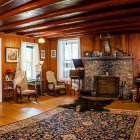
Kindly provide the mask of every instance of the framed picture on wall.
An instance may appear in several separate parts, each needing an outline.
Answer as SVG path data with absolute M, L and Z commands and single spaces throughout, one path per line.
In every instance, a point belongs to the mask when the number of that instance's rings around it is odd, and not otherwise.
M 41 50 L 41 59 L 45 59 L 46 55 L 45 57 L 45 50 Z
M 56 58 L 56 50 L 51 50 L 51 58 Z
M 19 53 L 18 55 L 19 52 L 19 49 L 17 48 L 6 47 L 6 62 L 18 62 Z

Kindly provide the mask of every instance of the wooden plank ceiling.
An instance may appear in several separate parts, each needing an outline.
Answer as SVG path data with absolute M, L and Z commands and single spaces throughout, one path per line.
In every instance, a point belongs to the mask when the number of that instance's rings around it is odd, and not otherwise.
M 7 33 L 14 33 L 22 35 L 26 35 L 36 37 L 40 37 L 40 36 L 48 38 L 65 37 L 69 37 L 77 35 L 90 35 L 104 33 L 117 34 L 119 33 L 140 32 L 140 0 L 0 0 L 0 31 Z

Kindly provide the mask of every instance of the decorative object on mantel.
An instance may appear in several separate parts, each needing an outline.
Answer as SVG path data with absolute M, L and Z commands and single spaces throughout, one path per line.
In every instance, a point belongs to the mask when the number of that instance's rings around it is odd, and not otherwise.
M 116 47 L 113 47 L 117 50 L 116 51 L 120 57 L 120 52 L 122 55 L 123 56 L 131 56 L 129 53 L 125 52 L 121 49 Z
M 93 53 L 93 57 L 97 57 L 101 55 L 100 54 L 99 51 L 94 51 Z
M 104 41 L 104 49 L 105 55 L 110 55 L 111 54 L 111 50 L 109 42 L 110 38 L 110 34 L 106 33 L 108 34 L 100 34 L 100 39 Z
M 85 51 L 84 53 L 84 57 L 92 57 L 92 51 Z

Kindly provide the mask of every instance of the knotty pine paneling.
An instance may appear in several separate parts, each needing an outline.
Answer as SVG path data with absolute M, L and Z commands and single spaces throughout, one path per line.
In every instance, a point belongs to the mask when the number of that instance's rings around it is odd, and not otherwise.
M 136 76 L 139 71 L 139 67 L 140 51 L 140 34 L 124 34 L 122 35 L 111 35 L 110 42 L 111 47 L 112 49 L 112 53 L 115 49 L 114 50 L 114 46 L 121 49 L 123 51 L 132 54 L 134 57 L 134 75 Z M 29 37 L 24 36 L 20 36 L 13 34 L 6 34 L 0 33 L 0 38 L 2 38 L 2 76 L 4 80 L 5 70 L 8 68 L 12 68 L 15 72 L 16 68 L 16 63 L 6 63 L 5 60 L 5 48 L 8 47 L 13 47 L 20 48 L 21 41 L 36 43 L 37 43 L 37 39 Z M 43 59 L 44 63 L 42 68 L 43 68 L 42 73 L 42 77 L 46 80 L 46 72 L 47 70 L 51 70 L 55 72 L 56 76 L 57 74 L 57 55 L 56 58 L 51 58 L 51 50 L 56 50 L 56 54 L 57 52 L 57 45 L 58 39 L 50 39 L 52 40 L 47 40 L 45 44 L 39 44 L 39 49 L 45 49 L 46 51 L 46 57 L 47 58 Z M 85 36 L 80 38 L 81 50 L 82 57 L 85 50 L 86 51 L 98 51 L 103 52 L 103 49 L 101 41 L 99 38 L 99 36 Z M 46 82 L 44 82 L 43 85 L 43 90 L 46 90 Z
M 88 36 L 90 37 L 81 37 L 80 39 L 81 53 L 82 58 L 84 56 L 84 52 L 87 51 L 94 51 L 93 48 L 94 50 L 94 45 L 93 47 L 95 40 L 96 39 L 92 36 Z
M 120 35 L 118 34 L 116 35 L 111 35 L 110 41 L 110 45 L 113 53 L 114 50 L 115 52 L 115 47 L 119 48 L 121 50 L 134 56 L 134 76 L 136 76 L 139 71 L 138 71 L 140 55 L 140 34 L 124 34 Z M 86 51 L 96 51 L 103 52 L 104 50 L 102 42 L 99 37 L 100 36 L 82 36 L 84 37 L 80 37 L 81 52 L 81 56 L 83 56 L 85 50 Z M 49 68 L 57 73 L 57 59 L 50 59 Z M 55 40 L 50 40 L 50 48 L 53 49 L 57 49 L 57 43 L 58 39 L 53 39 Z
M 130 34 L 129 37 L 129 53 L 133 55 L 134 57 L 134 76 L 137 76 L 138 73 L 140 73 L 140 34 Z
M 50 62 L 49 69 L 53 71 L 54 71 L 56 76 L 57 76 L 57 50 L 58 40 L 57 39 L 55 40 L 51 40 L 49 51 L 49 57 L 50 55 L 49 64 Z M 51 58 L 51 50 L 56 50 L 56 58 Z
M 45 62 L 43 63 L 42 68 L 42 77 L 43 81 L 42 86 L 44 92 L 46 92 L 47 88 L 45 87 L 47 87 L 46 78 L 46 72 L 49 68 L 49 64 L 48 61 L 49 63 L 49 58 L 50 58 L 48 54 L 49 54 L 48 49 L 49 51 L 49 42 L 47 39 L 46 42 L 42 44 L 39 44 L 39 49 L 41 53 L 41 50 L 45 50 L 45 59 L 41 59 L 41 55 L 40 58 L 40 60 Z
M 38 41 L 37 39 L 25 36 L 21 36 L 13 34 L 8 34 L 0 33 L 0 38 L 2 38 L 2 49 L 1 47 L 2 55 L 2 80 L 6 79 L 5 78 L 5 73 L 6 69 L 11 68 L 15 73 L 16 69 L 16 64 L 18 63 L 8 63 L 5 61 L 5 57 L 6 51 L 5 53 L 6 47 L 10 47 L 19 48 L 20 50 L 21 42 L 21 41 L 35 43 L 39 43 L 36 41 Z M 48 68 L 49 67 L 47 62 L 49 57 L 47 54 L 48 52 L 47 53 L 48 49 L 47 47 L 49 43 L 48 39 L 47 41 L 46 39 L 46 43 L 42 44 L 39 44 L 39 48 L 40 50 L 42 49 L 46 50 L 46 57 L 45 59 L 41 59 L 43 62 L 44 60 L 44 63 L 42 67 L 42 76 L 45 81 L 43 83 L 43 90 L 46 90 L 46 71 Z M 3 92 L 3 98 L 5 95 L 4 90 Z

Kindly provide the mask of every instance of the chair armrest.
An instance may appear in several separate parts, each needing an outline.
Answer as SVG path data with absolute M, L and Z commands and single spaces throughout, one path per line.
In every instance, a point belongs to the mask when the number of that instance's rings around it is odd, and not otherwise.
M 32 83 L 28 83 L 28 86 L 36 86 Z
M 57 84 L 60 85 L 61 84 L 66 85 L 65 82 L 61 81 L 57 81 Z
M 31 83 L 28 83 L 28 88 L 31 89 L 29 88 L 34 89 L 35 89 L 35 84 Z
M 21 86 L 20 85 L 16 85 L 16 92 L 21 94 Z
M 20 88 L 21 90 L 21 86 L 17 85 L 16 84 L 16 88 Z
M 47 82 L 49 86 L 51 84 L 55 86 L 54 82 Z
M 47 82 L 49 86 L 50 85 L 52 84 L 54 89 L 55 89 L 55 85 L 54 82 Z

